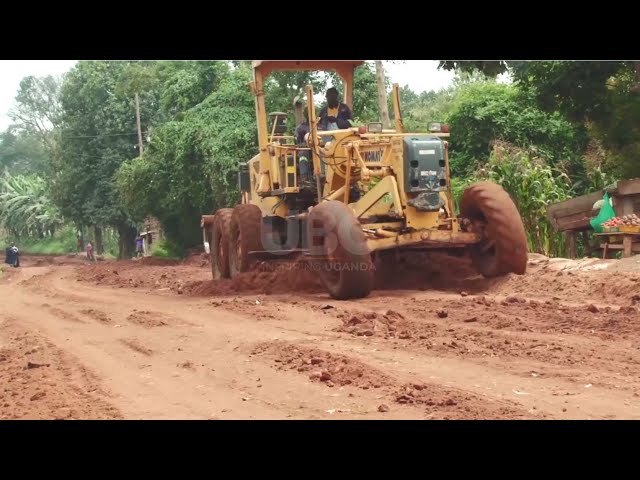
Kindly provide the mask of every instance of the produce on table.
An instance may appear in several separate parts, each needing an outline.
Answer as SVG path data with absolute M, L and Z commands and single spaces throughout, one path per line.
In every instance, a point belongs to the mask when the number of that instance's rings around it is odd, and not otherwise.
M 630 214 L 622 217 L 615 217 L 603 223 L 602 226 L 607 227 L 632 226 L 640 226 L 640 218 L 635 214 Z

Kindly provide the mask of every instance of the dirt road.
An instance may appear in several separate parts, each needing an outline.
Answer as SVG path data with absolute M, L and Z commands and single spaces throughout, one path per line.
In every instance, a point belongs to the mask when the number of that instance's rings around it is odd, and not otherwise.
M 471 276 L 460 259 L 428 258 L 423 265 L 403 267 L 401 279 L 390 281 L 390 273 L 369 298 L 357 301 L 333 302 L 316 284 L 313 276 L 295 264 L 284 264 L 279 271 L 258 271 L 233 281 L 211 283 L 205 259 L 197 256 L 182 264 L 156 261 L 106 262 L 87 266 L 76 258 L 25 257 L 21 269 L 9 269 L 0 284 L 0 418 L 213 419 L 640 419 L 640 264 L 638 260 L 573 262 L 532 256 L 527 275 L 491 281 Z

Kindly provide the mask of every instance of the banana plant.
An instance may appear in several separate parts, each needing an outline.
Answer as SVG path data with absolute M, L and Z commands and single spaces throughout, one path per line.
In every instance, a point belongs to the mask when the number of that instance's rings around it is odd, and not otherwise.
M 34 175 L 23 175 L 13 176 L 6 173 L 0 180 L 0 227 L 14 235 L 31 237 L 40 236 L 53 231 L 61 225 L 63 221 L 59 212 L 48 196 L 46 181 L 42 178 Z

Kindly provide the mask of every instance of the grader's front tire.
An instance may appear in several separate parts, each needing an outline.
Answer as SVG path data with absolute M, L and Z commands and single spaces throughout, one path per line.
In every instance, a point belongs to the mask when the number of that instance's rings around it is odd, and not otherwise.
M 219 210 L 215 213 L 215 217 L 212 226 L 210 253 L 212 273 L 214 280 L 230 277 L 229 262 L 229 240 L 231 216 L 233 211 L 231 208 L 224 208 Z
M 261 239 L 262 213 L 256 205 L 250 204 L 241 204 L 234 207 L 230 223 L 229 248 L 229 258 L 230 274 L 232 278 L 240 273 L 248 271 L 252 267 L 252 262 L 248 252 L 253 251 L 259 251 L 263 250 Z
M 492 182 L 485 181 L 474 184 L 464 191 L 460 203 L 461 216 L 469 220 L 477 229 L 482 231 L 483 239 L 480 243 L 471 247 L 471 257 L 475 269 L 484 276 L 489 278 L 514 273 L 521 275 L 525 273 L 528 259 L 528 250 L 525 230 L 518 210 L 508 193 L 500 186 Z
M 373 287 L 374 279 L 373 265 L 370 252 L 367 245 L 365 236 L 359 223 L 350 208 L 342 202 L 336 201 L 326 201 L 312 208 L 308 217 L 308 238 L 313 270 L 317 272 L 332 298 L 339 300 L 362 298 L 368 296 Z

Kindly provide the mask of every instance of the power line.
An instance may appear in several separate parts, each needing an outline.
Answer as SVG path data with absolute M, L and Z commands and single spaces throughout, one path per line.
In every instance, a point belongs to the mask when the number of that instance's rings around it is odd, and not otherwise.
M 114 134 L 92 135 L 87 135 L 73 136 L 63 135 L 64 138 L 97 138 L 102 137 L 123 136 L 134 136 L 138 133 L 134 132 L 132 133 L 122 133 Z

